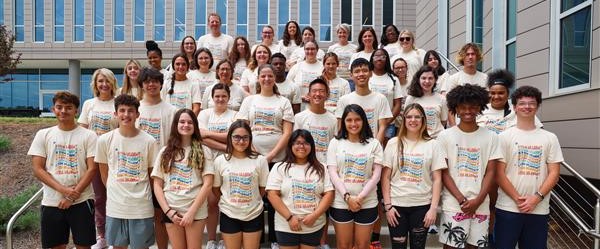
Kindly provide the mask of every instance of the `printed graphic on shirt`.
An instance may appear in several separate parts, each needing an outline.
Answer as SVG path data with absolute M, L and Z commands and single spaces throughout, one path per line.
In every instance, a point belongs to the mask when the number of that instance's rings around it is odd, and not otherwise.
M 54 152 L 56 160 L 55 161 L 55 175 L 78 175 L 77 145 L 69 145 L 55 144 L 55 150 Z
M 316 153 L 326 153 L 327 151 L 329 140 L 329 134 L 328 127 L 321 126 L 317 126 L 309 125 L 308 129 L 313 137 L 315 144 Z
M 480 148 L 474 147 L 466 147 L 458 146 L 457 151 L 457 163 L 456 165 L 459 177 L 466 177 L 477 178 L 479 170 Z
M 252 128 L 253 131 L 273 131 L 275 126 L 275 107 L 256 107 L 255 111 L 255 115 L 254 124 Z
M 208 130 L 211 131 L 219 133 L 227 133 L 229 126 L 228 127 L 228 122 L 209 122 L 208 125 Z
M 187 106 L 188 101 L 190 98 L 190 93 L 185 91 L 181 91 L 181 92 L 174 91 L 173 94 L 169 95 L 168 95 L 170 102 L 170 104 L 180 109 L 182 108 L 186 108 Z
M 403 160 L 403 164 L 400 168 L 400 180 L 407 182 L 418 183 L 422 181 L 423 174 L 423 170 L 422 168 L 424 163 L 423 154 L 421 153 L 405 153 L 405 155 L 399 160 Z
M 364 183 L 366 180 L 366 168 L 368 160 L 369 155 L 365 154 L 357 154 L 355 155 L 346 153 L 344 159 L 345 166 L 343 169 L 342 175 L 344 175 L 344 183 Z
M 192 168 L 187 165 L 187 162 L 174 162 L 171 167 L 171 171 L 169 175 L 169 190 L 174 191 L 190 191 L 192 184 Z
M 499 134 L 505 130 L 506 126 L 507 120 L 503 118 L 499 119 L 489 119 L 485 121 L 484 126 L 494 133 Z
M 219 61 L 224 58 L 223 55 L 223 50 L 220 44 L 216 44 L 210 43 L 206 45 L 208 46 L 208 48 L 211 52 L 215 61 Z
M 139 129 L 145 132 L 150 135 L 157 141 L 159 141 L 160 137 L 161 123 L 159 118 L 143 118 L 141 117 L 138 119 L 139 123 Z
M 542 146 L 538 145 L 532 145 L 528 146 L 524 145 L 518 145 L 518 175 L 528 175 L 539 176 L 542 156 Z
M 427 128 L 428 130 L 432 130 L 435 129 L 435 125 L 436 125 L 435 121 L 436 119 L 437 111 L 435 107 L 424 107 L 424 109 L 426 117 Z
M 230 199 L 230 203 L 240 204 L 244 204 L 249 205 L 252 200 L 252 172 L 229 172 L 229 178 L 230 194 L 229 192 Z
M 373 108 L 364 108 L 365 113 L 370 127 L 373 132 L 376 130 L 378 123 L 377 125 L 377 120 L 375 120 L 375 109 Z M 375 133 L 374 135 L 376 135 Z
M 141 174 L 140 170 L 141 166 L 141 152 L 125 152 L 117 151 L 117 160 L 118 158 L 117 167 L 118 167 L 117 174 L 117 182 L 139 182 L 141 179 Z
M 292 197 L 294 208 L 299 209 L 315 209 L 317 206 L 317 200 L 315 192 L 316 192 L 316 186 L 315 182 L 311 180 L 297 179 L 292 179 Z
M 380 93 L 384 95 L 384 96 L 388 96 L 389 92 L 389 87 L 388 89 L 385 85 L 381 85 L 371 84 L 370 87 L 372 91 Z
M 301 74 L 302 80 L 302 88 L 304 89 L 308 89 L 309 87 L 310 82 L 317 78 L 319 75 L 318 73 L 310 72 L 302 72 L 302 76 Z
M 91 125 L 90 129 L 96 133 L 97 135 L 101 135 L 106 133 L 111 130 L 110 127 L 110 122 L 113 117 L 113 113 L 111 112 L 93 112 L 91 119 L 90 125 Z
M 337 107 L 337 103 L 339 100 L 340 91 L 339 87 L 332 87 L 334 88 L 330 88 L 330 94 L 328 99 L 326 100 L 325 105 L 326 109 L 335 111 L 336 107 Z

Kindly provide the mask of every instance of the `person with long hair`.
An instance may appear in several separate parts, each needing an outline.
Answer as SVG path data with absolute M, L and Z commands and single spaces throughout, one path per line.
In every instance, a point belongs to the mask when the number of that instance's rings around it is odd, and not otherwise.
M 153 179 L 153 189 L 157 200 L 164 214 L 162 221 L 166 226 L 172 248 L 176 249 L 193 248 L 202 249 L 202 236 L 208 215 L 207 208 L 207 199 L 212 189 L 214 171 L 212 156 L 206 147 L 202 146 L 202 141 L 198 124 L 195 114 L 189 109 L 184 108 L 179 110 L 175 113 L 167 145 L 158 152 L 151 175 Z
M 201 96 L 203 96 L 205 92 L 206 88 L 215 83 L 216 76 L 216 72 L 210 69 L 213 67 L 214 60 L 211 51 L 206 48 L 198 48 L 193 55 L 194 60 L 190 60 L 190 70 L 186 73 L 187 78 L 191 80 L 193 84 L 197 85 L 200 91 Z M 205 106 L 201 106 L 201 108 L 209 108 Z M 192 70 L 192 67 L 197 69 Z
M 237 111 L 228 108 L 228 104 L 231 92 L 230 88 L 225 84 L 221 83 L 217 83 L 210 88 L 211 98 L 213 102 L 213 106 L 207 109 L 203 109 L 198 116 L 199 125 L 204 144 L 212 149 L 212 154 L 220 154 L 225 152 L 227 137 L 226 135 L 230 125 L 234 122 Z
M 357 39 L 359 44 L 355 52 L 351 55 L 350 63 L 359 58 L 363 58 L 369 60 L 374 50 L 378 48 L 378 44 L 377 37 L 375 30 L 371 27 L 363 27 L 359 33 Z
M 376 188 L 380 178 L 383 159 L 383 149 L 378 140 L 373 137 L 365 111 L 358 104 L 352 104 L 344 107 L 342 118 L 342 125 L 336 137 L 330 141 L 327 153 L 327 165 L 331 180 L 336 190 L 335 198 L 330 211 L 330 217 L 333 222 L 336 234 L 337 248 L 346 249 L 354 248 L 359 249 L 369 249 L 373 225 L 378 218 L 378 204 Z
M 338 60 L 338 64 L 337 73 L 341 78 L 346 80 L 350 78 L 350 74 L 349 69 L 351 61 L 352 54 L 356 53 L 357 46 L 349 42 L 351 35 L 351 26 L 347 24 L 343 23 L 342 24 L 338 24 L 335 28 L 338 41 L 334 44 L 328 47 L 327 53 L 336 53 Z M 323 60 L 325 64 L 325 57 Z
M 316 43 L 317 47 L 315 55 L 318 60 L 322 60 L 324 55 L 324 51 L 318 48 L 316 40 L 316 34 L 314 28 L 307 26 L 302 29 L 302 43 L 299 47 L 295 49 L 286 62 L 288 67 L 291 72 L 291 69 L 294 65 L 303 61 L 307 59 L 306 54 L 304 47 L 307 43 L 311 42 Z
M 400 83 L 398 79 L 393 72 L 390 62 L 390 57 L 386 49 L 380 48 L 373 53 L 370 59 L 370 63 L 373 67 L 373 74 L 369 81 L 369 86 L 371 90 L 383 94 L 387 100 L 392 112 L 392 117 L 387 125 L 384 143 L 385 146 L 387 140 L 395 136 L 396 132 L 396 127 L 394 123 L 401 111 L 401 106 L 402 95 Z
M 424 59 L 422 64 L 427 65 L 433 68 L 438 76 L 437 85 L 437 89 L 436 87 L 435 91 L 440 92 L 442 88 L 443 90 L 445 87 L 446 80 L 449 75 L 450 75 L 448 71 L 443 67 L 441 58 L 439 54 L 434 50 L 430 50 L 425 53 Z
M 134 96 L 139 99 L 143 98 L 143 93 L 141 89 L 141 85 L 139 79 L 140 72 L 142 68 L 140 63 L 134 59 L 130 59 L 125 65 L 123 72 L 124 72 L 123 82 L 123 86 L 117 91 L 120 94 L 128 94 Z
M 245 91 L 251 95 L 257 94 L 257 84 L 256 84 L 258 76 L 258 72 L 257 68 L 265 64 L 269 64 L 272 54 L 269 48 L 263 45 L 258 45 L 252 54 L 251 59 L 247 67 L 243 72 L 240 81 L 240 85 Z
M 326 212 L 329 208 L 334 198 L 334 190 L 326 170 L 322 163 L 317 160 L 315 144 L 310 132 L 306 130 L 300 129 L 293 132 L 286 148 L 286 159 L 272 168 L 269 175 L 266 188 L 269 200 L 277 213 L 275 220 L 275 227 L 278 244 L 283 249 L 305 249 L 316 248 L 320 243 L 321 234 L 326 226 Z
M 398 42 L 399 47 L 398 52 L 395 56 L 392 57 L 391 61 L 394 61 L 398 58 L 403 58 L 408 64 L 408 80 L 411 81 L 413 76 L 420 68 L 423 64 L 425 54 L 425 50 L 415 47 L 415 38 L 414 33 L 408 30 L 402 30 L 399 35 Z
M 221 33 L 221 18 L 219 14 L 215 13 L 209 13 L 207 19 L 208 17 L 208 23 L 209 33 L 206 34 L 200 37 L 197 42 L 197 48 L 206 48 L 211 51 L 213 57 L 215 61 L 220 61 L 227 58 L 230 50 L 234 47 L 234 39 L 229 35 Z
M 86 100 L 83 105 L 81 113 L 77 121 L 81 126 L 92 131 L 98 136 L 118 128 L 118 122 L 114 113 L 114 100 L 117 86 L 116 79 L 112 71 L 105 68 L 101 68 L 96 70 L 92 76 L 92 80 L 90 86 L 94 95 L 94 98 Z M 95 223 L 98 236 L 96 245 L 100 247 L 106 247 L 105 233 L 106 207 L 106 189 L 98 173 L 92 179 L 92 186 L 94 190 Z
M 290 102 L 292 104 L 292 108 L 295 114 L 300 112 L 300 106 L 302 101 L 299 87 L 290 80 L 286 78 L 286 59 L 284 55 L 280 53 L 274 53 L 271 59 L 271 64 L 273 67 L 275 75 L 275 79 L 278 90 L 282 96 L 286 97 Z
M 260 248 L 261 231 L 264 225 L 263 210 L 263 197 L 265 193 L 265 189 L 269 172 L 267 159 L 252 149 L 253 134 L 250 127 L 245 121 L 239 120 L 231 124 L 228 132 L 226 153 L 217 157 L 214 162 L 215 172 L 213 187 L 213 192 L 219 200 L 220 218 L 220 228 L 226 249 L 256 249 Z
M 441 94 L 434 91 L 436 86 L 437 76 L 435 73 L 434 69 L 428 66 L 422 66 L 416 73 L 408 89 L 408 97 L 406 98 L 405 105 L 416 103 L 420 104 L 425 110 L 427 125 L 427 130 L 431 137 L 436 138 L 441 131 L 445 129 L 448 119 L 449 113 L 445 98 Z
M 242 36 L 239 36 L 234 39 L 234 46 L 231 50 L 229 54 L 229 59 L 234 66 L 233 77 L 233 81 L 237 83 L 241 80 L 242 73 L 246 69 L 249 62 L 252 54 L 250 50 L 249 44 L 246 38 Z
M 441 170 L 447 167 L 443 154 L 439 153 L 441 149 L 437 141 L 431 138 L 427 132 L 425 111 L 417 102 L 405 107 L 403 114 L 404 118 L 396 137 L 390 139 L 384 151 L 384 158 L 381 182 L 385 213 L 388 223 L 392 249 L 405 249 L 410 242 L 410 248 L 425 249 L 427 234 L 427 228 L 435 223 L 442 185 Z
M 185 54 L 176 54 L 173 58 L 171 64 L 174 72 L 170 79 L 165 79 L 165 81 L 169 83 L 162 87 L 161 94 L 163 100 L 179 109 L 184 108 L 192 109 L 197 114 L 201 109 L 201 93 L 198 85 L 193 83 L 187 76 L 189 65 L 190 64 Z
M 325 54 L 323 61 L 323 72 L 321 76 L 328 84 L 329 92 L 328 97 L 325 103 L 325 107 L 330 113 L 335 113 L 339 99 L 343 96 L 350 93 L 351 91 L 349 82 L 338 74 L 339 70 L 339 66 L 340 62 L 336 53 L 332 52 L 329 52 Z
M 459 64 L 463 66 L 462 70 L 448 77 L 443 89 L 440 90 L 443 92 L 448 92 L 458 85 L 463 85 L 467 83 L 471 84 L 475 84 L 485 88 L 487 87 L 487 74 L 484 73 L 477 70 L 477 66 L 479 62 L 483 59 L 482 53 L 478 45 L 474 43 L 468 43 L 463 45 L 459 51 L 458 51 L 456 59 Z
M 300 32 L 300 28 L 297 22 L 293 20 L 291 20 L 286 23 L 282 38 L 279 43 L 280 52 L 285 55 L 285 57 L 289 59 L 294 51 L 302 44 L 302 36 Z
M 398 52 L 399 47 L 398 46 L 398 38 L 400 33 L 397 27 L 393 24 L 388 24 L 383 27 L 380 44 L 380 48 L 381 48 L 385 49 L 388 53 L 390 57 L 391 57 L 395 56 Z
M 318 61 L 317 56 L 317 51 L 320 51 L 317 43 L 313 41 L 308 41 L 303 45 L 304 55 L 305 59 L 295 64 L 290 70 L 287 76 L 287 79 L 295 84 L 300 91 L 300 95 L 302 100 L 300 110 L 305 110 L 308 102 L 308 86 L 310 82 L 321 75 L 323 71 L 323 65 Z
M 270 47 L 269 48 L 274 55 L 274 53 L 278 53 L 280 52 L 280 48 L 278 43 L 274 42 L 274 38 L 275 32 L 272 26 L 268 25 L 266 25 L 262 27 L 261 37 L 262 39 L 260 43 L 253 46 L 252 47 L 251 51 L 254 51 L 259 44 L 266 45 L 264 46 Z
M 233 82 L 233 66 L 232 62 L 226 59 L 219 62 L 216 67 L 216 78 L 217 82 L 211 85 L 205 89 L 202 99 L 202 103 L 203 109 L 207 108 L 211 108 L 215 107 L 215 103 L 212 97 L 212 90 L 215 85 L 219 84 L 223 84 L 227 86 L 229 90 L 227 106 L 226 107 L 231 110 L 238 111 L 244 98 L 248 96 L 248 95 L 241 86 Z
M 185 54 L 190 62 L 195 60 L 194 57 L 194 52 L 195 54 L 197 48 L 196 45 L 196 41 L 194 37 L 192 36 L 187 36 L 182 39 L 179 50 L 180 53 Z M 199 69 L 192 63 L 191 67 L 190 65 L 190 70 L 192 70 Z

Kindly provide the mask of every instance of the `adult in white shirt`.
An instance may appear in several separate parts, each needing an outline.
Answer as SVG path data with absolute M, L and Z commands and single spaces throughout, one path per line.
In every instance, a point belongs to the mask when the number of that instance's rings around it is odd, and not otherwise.
M 423 66 L 415 75 L 408 89 L 408 97 L 406 98 L 405 105 L 408 105 L 412 103 L 419 103 L 425 110 L 428 131 L 431 137 L 436 138 L 441 131 L 445 129 L 448 118 L 448 109 L 445 98 L 439 93 L 433 91 L 436 85 L 437 76 L 431 67 L 427 66 Z
M 195 38 L 192 36 L 187 36 L 182 39 L 180 46 L 179 52 L 185 54 L 190 62 L 194 61 L 194 53 L 195 53 L 197 49 L 196 45 L 197 46 Z M 198 69 L 192 62 L 190 69 L 191 70 Z
M 190 68 L 197 68 L 195 69 L 190 69 L 186 76 L 192 81 L 192 83 L 197 85 L 200 91 L 201 96 L 203 95 L 207 87 L 215 83 L 216 73 L 211 70 L 214 62 L 213 57 L 211 51 L 206 48 L 199 48 L 193 55 L 194 60 L 190 61 Z M 201 108 L 209 108 L 205 106 L 201 106 Z
M 317 51 L 319 51 L 318 44 L 313 41 L 308 41 L 303 45 L 304 55 L 305 59 L 294 65 L 290 70 L 286 78 L 290 81 L 300 89 L 300 93 L 302 100 L 301 110 L 305 109 L 308 102 L 307 94 L 308 92 L 308 86 L 310 82 L 321 75 L 323 71 L 323 66 L 321 62 L 317 59 Z
M 234 41 L 234 49 L 233 47 L 229 54 L 229 59 L 234 66 L 233 77 L 233 82 L 239 83 L 243 72 L 247 67 L 248 63 L 250 62 L 251 54 L 249 44 L 246 38 L 242 36 L 237 36 Z
M 259 44 L 265 45 L 265 46 L 269 47 L 269 48 L 273 54 L 280 52 L 279 44 L 274 42 L 274 30 L 272 26 L 268 25 L 264 26 L 263 26 L 261 34 L 262 41 Z M 251 51 L 254 51 L 258 45 L 258 44 L 256 44 L 252 47 Z
M 378 43 L 376 33 L 372 27 L 363 27 L 359 34 L 357 38 L 358 42 L 358 47 L 355 53 L 351 55 L 350 64 L 358 58 L 363 58 L 369 61 L 374 50 L 378 48 Z
M 349 37 L 351 37 L 351 27 L 347 24 L 343 23 L 339 24 L 335 28 L 338 40 L 336 43 L 328 47 L 327 52 L 329 53 L 331 52 L 336 54 L 339 61 L 337 71 L 337 75 L 342 78 L 346 80 L 350 80 L 350 71 L 349 71 L 352 54 L 356 53 L 357 46 L 349 42 Z
M 140 63 L 137 60 L 131 59 L 127 61 L 127 62 L 123 70 L 124 74 L 122 87 L 117 91 L 116 90 L 117 94 L 128 94 L 134 96 L 139 99 L 141 99 L 143 94 L 142 92 L 140 83 L 138 79 L 139 77 L 140 71 L 142 68 Z
M 326 81 L 328 85 L 329 91 L 328 97 L 325 103 L 325 107 L 330 113 L 335 113 L 339 99 L 343 96 L 351 93 L 350 85 L 348 81 L 337 74 L 339 69 L 339 63 L 338 56 L 333 52 L 329 52 L 325 54 L 323 61 L 323 66 L 324 68 L 322 78 Z
M 295 114 L 300 112 L 301 98 L 300 89 L 290 80 L 286 78 L 286 60 L 285 56 L 281 53 L 274 53 L 271 59 L 271 64 L 274 70 L 276 83 L 278 90 L 282 96 L 286 97 L 290 102 L 292 104 L 292 108 Z
M 217 74 L 215 83 L 206 88 L 204 94 L 202 98 L 202 103 L 203 109 L 212 108 L 216 105 L 212 97 L 212 91 L 213 87 L 217 84 L 223 84 L 227 86 L 229 90 L 227 108 L 236 111 L 238 111 L 244 98 L 248 96 L 248 95 L 240 85 L 233 83 L 233 66 L 230 60 L 223 60 L 218 63 L 216 68 Z
M 385 49 L 388 53 L 390 57 L 394 57 L 398 52 L 399 48 L 398 43 L 398 38 L 400 33 L 397 27 L 393 24 L 388 24 L 383 27 L 381 38 L 380 47 L 381 48 Z
M 174 70 L 173 74 L 170 78 L 166 77 L 165 78 L 166 87 L 164 84 L 161 91 L 162 99 L 179 109 L 184 108 L 192 109 L 197 114 L 201 109 L 201 93 L 198 85 L 193 83 L 187 76 L 189 66 L 189 62 L 184 54 L 177 54 L 173 57 L 171 65 Z
M 219 61 L 227 58 L 230 50 L 233 48 L 234 44 L 233 37 L 226 34 L 221 34 L 221 17 L 216 13 L 210 13 L 208 16 L 208 26 L 211 33 L 201 36 L 198 40 L 197 48 L 208 48 L 212 53 L 214 60 Z
M 424 59 L 425 51 L 422 49 L 417 48 L 414 44 L 415 40 L 415 36 L 411 31 L 407 30 L 401 30 L 398 40 L 399 47 L 398 52 L 395 56 L 392 57 L 391 61 L 394 61 L 398 58 L 403 58 L 408 64 L 408 78 L 409 82 L 411 81 L 413 76 L 419 69 L 423 65 L 422 63 Z
M 253 95 L 257 93 L 257 84 L 258 72 L 257 68 L 265 64 L 269 64 L 272 54 L 269 48 L 263 45 L 258 45 L 258 46 L 253 53 L 247 68 L 243 71 L 240 82 L 240 85 L 248 94 Z
M 302 37 L 300 32 L 300 28 L 297 22 L 292 20 L 286 23 L 282 38 L 278 43 L 281 53 L 285 55 L 286 59 L 290 59 L 291 56 L 295 49 L 302 45 Z M 287 67 L 289 71 L 290 67 Z
M 302 44 L 297 48 L 294 51 L 288 59 L 286 63 L 290 69 L 296 64 L 300 62 L 305 60 L 306 58 L 305 50 L 303 48 L 308 42 L 312 42 L 316 43 L 316 35 L 315 31 L 312 27 L 308 26 L 302 29 Z M 317 49 L 316 56 L 318 60 L 322 60 L 324 55 L 324 51 L 320 49 Z

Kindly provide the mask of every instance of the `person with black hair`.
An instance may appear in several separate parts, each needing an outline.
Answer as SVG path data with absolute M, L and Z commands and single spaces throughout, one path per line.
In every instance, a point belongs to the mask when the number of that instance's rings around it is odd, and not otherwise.
M 392 117 L 387 125 L 385 136 L 384 147 L 388 139 L 394 137 L 396 133 L 396 126 L 394 125 L 394 121 L 401 111 L 401 104 L 402 96 L 400 83 L 398 79 L 394 74 L 391 67 L 389 54 L 385 49 L 379 48 L 371 55 L 370 63 L 373 68 L 373 74 L 369 81 L 369 86 L 371 90 L 383 94 L 386 98 L 390 107 L 392 107 Z
M 415 76 L 408 88 L 408 96 L 404 104 L 407 105 L 414 103 L 418 103 L 425 109 L 425 113 L 427 117 L 427 126 L 428 132 L 431 137 L 436 138 L 440 132 L 444 130 L 448 117 L 448 107 L 446 104 L 446 100 L 441 94 L 434 91 L 436 86 L 437 76 L 434 71 L 434 69 L 428 66 L 422 66 L 415 74 Z
M 397 54 L 399 49 L 398 42 L 398 38 L 400 33 L 397 27 L 393 24 L 388 24 L 383 27 L 381 38 L 380 45 L 379 47 L 385 49 L 388 53 L 390 57 L 392 57 Z
M 201 96 L 205 96 L 204 95 L 206 88 L 214 84 L 216 80 L 216 72 L 211 69 L 215 63 L 211 51 L 206 48 L 200 48 L 194 52 L 193 56 L 193 60 L 190 61 L 190 66 L 189 70 L 186 75 L 188 79 L 192 81 L 193 84 L 197 85 L 200 91 Z M 206 106 L 201 106 L 202 109 L 209 108 Z M 193 70 L 190 68 L 195 68 Z
M 458 125 L 443 131 L 438 135 L 437 139 L 441 146 L 443 154 L 447 157 L 448 168 L 442 171 L 442 178 L 445 188 L 442 193 L 442 205 L 441 230 L 439 238 L 440 243 L 445 244 L 444 248 L 473 248 L 489 246 L 488 236 L 489 218 L 490 214 L 488 193 L 494 180 L 495 165 L 502 157 L 497 135 L 487 129 L 477 125 L 476 118 L 487 107 L 488 95 L 487 90 L 480 86 L 467 84 L 453 88 L 447 95 L 447 104 L 450 111 L 457 114 L 461 121 Z M 457 231 L 464 231 L 458 235 Z
M 201 108 L 201 98 L 202 96 L 198 85 L 193 83 L 187 76 L 189 65 L 190 64 L 185 55 L 179 53 L 173 57 L 171 65 L 174 71 L 171 77 L 166 77 L 165 82 L 171 83 L 166 86 L 162 87 L 161 94 L 163 100 L 179 109 L 186 108 L 193 110 L 196 114 L 200 112 Z
M 301 46 L 302 42 L 302 36 L 300 32 L 300 27 L 296 21 L 291 20 L 286 23 L 284 30 L 282 38 L 278 44 L 281 52 L 286 58 L 290 58 L 292 54 L 297 48 Z
M 433 90 L 438 91 L 439 93 L 442 88 L 443 90 L 447 77 L 449 77 L 449 73 L 446 70 L 442 65 L 442 61 L 440 55 L 434 50 L 430 50 L 425 53 L 425 54 L 423 62 L 423 65 L 427 65 L 433 68 L 438 76 L 437 84 L 437 88 Z
M 275 75 L 275 81 L 280 94 L 288 99 L 292 105 L 292 108 L 295 114 L 300 112 L 301 104 L 302 101 L 299 87 L 292 81 L 286 78 L 286 60 L 285 56 L 281 53 L 275 53 L 271 58 L 271 64 L 273 67 Z
M 378 48 L 378 44 L 377 37 L 375 30 L 371 27 L 363 27 L 359 33 L 357 38 L 358 42 L 358 46 L 355 53 L 351 55 L 350 62 L 350 66 L 353 62 L 353 61 L 359 58 L 363 58 L 369 60 L 374 50 Z
M 383 160 L 383 149 L 378 140 L 373 138 L 373 133 L 369 126 L 367 115 L 361 106 L 354 104 L 346 105 L 341 118 L 342 124 L 336 137 L 330 141 L 327 153 L 327 166 L 331 180 L 336 190 L 335 198 L 330 210 L 330 214 L 336 233 L 337 248 L 346 249 L 369 249 L 370 241 L 373 225 L 378 219 L 378 204 L 376 188 L 380 178 Z M 356 61 L 365 60 L 361 58 Z
M 317 49 L 315 51 L 315 55 L 317 60 L 321 61 L 324 55 L 324 51 L 318 48 L 318 46 L 316 39 L 316 34 L 314 29 L 310 26 L 307 26 L 302 29 L 302 44 L 297 48 L 294 51 L 288 58 L 286 63 L 291 72 L 292 67 L 296 64 L 301 62 L 307 59 L 306 56 L 307 56 L 304 47 L 308 42 L 313 42 L 317 45 Z
M 169 137 L 171 124 L 173 120 L 173 116 L 177 110 L 177 108 L 162 100 L 161 95 L 161 89 L 163 85 L 163 75 L 155 69 L 146 67 L 141 70 L 140 78 L 143 94 L 139 109 L 140 115 L 136 122 L 136 126 L 150 135 L 158 141 L 161 147 L 166 145 Z
M 550 192 L 558 182 L 560 174 L 560 165 L 564 160 L 559 142 L 555 134 L 540 128 L 536 125 L 535 116 L 542 101 L 542 94 L 537 88 L 529 86 L 522 86 L 515 90 L 511 99 L 517 118 L 516 126 L 510 128 L 498 135 L 504 157 L 498 165 L 496 173 L 496 180 L 500 188 L 496 205 L 495 247 L 501 249 L 517 247 L 522 248 L 545 248 L 547 244 L 548 232 L 548 223 L 550 208 Z
M 229 52 L 234 46 L 234 39 L 229 35 L 221 33 L 221 18 L 219 14 L 215 13 L 209 13 L 208 16 L 208 23 L 209 33 L 202 36 L 198 39 L 197 44 L 197 48 L 206 48 L 211 51 L 212 54 L 215 61 L 220 61 L 227 58 L 229 56 Z M 215 64 L 212 64 L 211 69 L 215 70 L 214 69 Z
M 233 81 L 237 83 L 241 80 L 242 73 L 247 67 L 250 62 L 251 57 L 252 53 L 250 50 L 250 46 L 247 40 L 244 36 L 239 36 L 234 39 L 234 46 L 229 53 L 229 57 L 228 58 L 234 66 L 233 77 Z
M 306 130 L 300 129 L 293 132 L 286 148 L 286 159 L 272 168 L 269 175 L 266 188 L 269 200 L 277 214 L 275 218 L 275 228 L 278 244 L 283 248 L 309 249 L 319 247 L 321 235 L 326 227 L 326 213 L 334 199 L 334 190 L 327 171 L 321 162 L 317 160 L 315 144 L 310 132 Z
M 488 79 L 487 84 L 489 91 L 489 102 L 486 110 L 483 111 L 482 115 L 478 116 L 477 121 L 478 125 L 486 127 L 497 134 L 499 134 L 505 130 L 516 125 L 516 116 L 513 106 L 509 101 L 510 91 L 514 86 L 514 75 L 509 71 L 505 69 L 499 69 L 488 73 Z M 543 127 L 541 121 L 536 117 L 536 127 Z
M 168 72 L 163 68 L 162 67 L 162 61 L 163 57 L 162 50 L 161 50 L 156 42 L 152 40 L 148 40 L 147 42 L 146 40 L 147 57 L 149 66 L 155 69 L 160 71 L 163 74 L 168 77 L 171 77 L 165 74 Z

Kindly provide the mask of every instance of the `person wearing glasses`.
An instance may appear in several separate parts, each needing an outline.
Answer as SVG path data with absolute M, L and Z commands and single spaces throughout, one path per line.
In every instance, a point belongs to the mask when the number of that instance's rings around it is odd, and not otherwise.
M 234 66 L 231 61 L 226 59 L 221 61 L 217 63 L 216 72 L 216 78 L 217 82 L 207 87 L 202 98 L 202 103 L 203 109 L 206 109 L 215 107 L 215 102 L 212 95 L 212 90 L 214 86 L 218 84 L 222 84 L 226 85 L 229 89 L 229 96 L 227 104 L 227 108 L 238 112 L 242 102 L 248 95 L 240 85 L 234 84 L 233 79 Z
M 262 41 L 258 44 L 256 44 L 252 47 L 251 51 L 253 52 L 259 44 L 266 46 L 269 48 L 272 54 L 279 53 L 280 51 L 280 47 L 279 43 L 275 42 L 274 41 L 274 30 L 272 26 L 268 25 L 267 25 L 262 28 L 262 32 L 261 35 Z
M 409 82 L 411 81 L 413 76 L 419 69 L 423 65 L 422 63 L 424 59 L 425 54 L 424 50 L 416 47 L 414 43 L 415 39 L 414 35 L 411 31 L 407 30 L 401 30 L 398 40 L 399 47 L 398 52 L 395 56 L 392 57 L 391 61 L 394 61 L 398 58 L 403 58 L 408 64 L 408 69 L 407 73 Z

